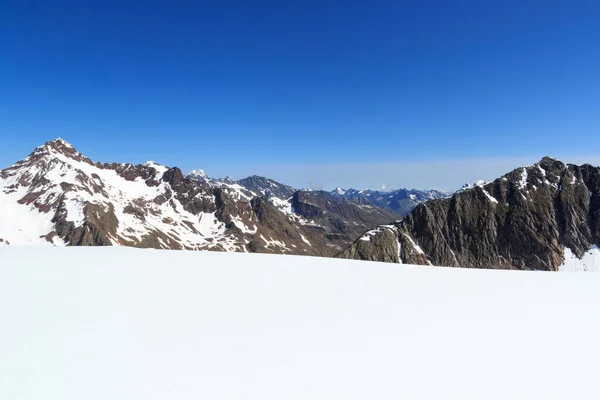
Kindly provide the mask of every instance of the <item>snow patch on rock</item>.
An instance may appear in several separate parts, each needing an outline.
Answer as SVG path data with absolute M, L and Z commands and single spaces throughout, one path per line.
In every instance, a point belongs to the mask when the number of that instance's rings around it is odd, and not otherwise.
M 600 271 L 600 250 L 597 246 L 593 245 L 583 256 L 581 259 L 577 258 L 570 248 L 565 247 L 563 264 L 559 267 L 559 271 L 566 271 L 570 272 L 581 271 L 592 271 L 596 272 Z

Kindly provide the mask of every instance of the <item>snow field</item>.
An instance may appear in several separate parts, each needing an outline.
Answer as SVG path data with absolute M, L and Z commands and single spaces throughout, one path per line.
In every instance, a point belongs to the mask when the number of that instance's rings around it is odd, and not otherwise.
M 329 399 L 599 399 L 600 319 L 600 274 L 555 273 L 423 267 L 307 257 L 227 253 L 143 250 L 128 248 L 0 247 L 0 398 L 13 400 L 46 399 Z

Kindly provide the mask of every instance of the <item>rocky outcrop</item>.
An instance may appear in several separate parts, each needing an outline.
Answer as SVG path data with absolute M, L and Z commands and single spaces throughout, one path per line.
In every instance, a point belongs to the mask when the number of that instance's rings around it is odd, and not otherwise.
M 579 257 L 593 245 L 600 245 L 600 231 L 597 226 L 600 221 L 600 168 L 589 165 L 566 165 L 555 159 L 546 157 L 534 165 L 517 169 L 490 183 L 478 185 L 458 192 L 448 198 L 432 200 L 419 205 L 402 220 L 394 225 L 395 234 L 400 244 L 400 261 L 406 263 L 479 268 L 557 270 L 563 260 L 565 246 Z M 366 241 L 359 239 L 351 247 L 337 256 L 345 258 L 366 258 L 382 261 L 390 261 L 389 257 L 383 255 L 381 247 L 396 245 L 387 240 L 376 240 Z
M 112 246 L 111 238 L 116 237 L 118 221 L 114 213 L 114 208 L 110 206 L 106 207 L 90 203 L 85 205 L 83 212 L 85 216 L 85 220 L 82 225 L 76 226 L 74 222 L 67 220 L 63 203 L 57 211 L 52 221 L 55 223 L 55 233 L 71 246 Z
M 339 254 L 340 258 L 363 260 L 370 261 L 378 261 L 396 263 L 400 263 L 400 244 L 397 235 L 397 231 L 395 226 L 384 226 L 366 233 L 351 246 Z

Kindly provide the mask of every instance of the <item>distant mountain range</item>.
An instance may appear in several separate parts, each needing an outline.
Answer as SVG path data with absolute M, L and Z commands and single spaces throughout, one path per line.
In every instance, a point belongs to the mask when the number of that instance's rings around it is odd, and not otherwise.
M 389 191 L 345 189 L 338 188 L 330 193 L 335 197 L 344 199 L 363 201 L 369 204 L 380 207 L 389 208 L 400 215 L 404 216 L 422 202 L 434 199 L 446 197 L 450 195 L 448 192 L 433 189 L 433 190 L 400 189 Z

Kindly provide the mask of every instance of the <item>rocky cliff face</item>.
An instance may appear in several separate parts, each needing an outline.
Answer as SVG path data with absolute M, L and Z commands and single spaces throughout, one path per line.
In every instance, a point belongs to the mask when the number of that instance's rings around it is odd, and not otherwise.
M 401 221 L 387 228 L 393 235 L 376 232 L 362 237 L 349 248 L 340 253 L 338 257 L 397 262 L 393 255 L 396 248 L 399 253 L 398 261 L 406 263 L 483 268 L 557 270 L 563 261 L 566 248 L 580 258 L 593 246 L 600 244 L 600 168 L 589 165 L 567 165 L 555 159 L 546 157 L 534 165 L 517 169 L 491 182 L 464 189 L 447 198 L 432 200 L 419 205 Z

